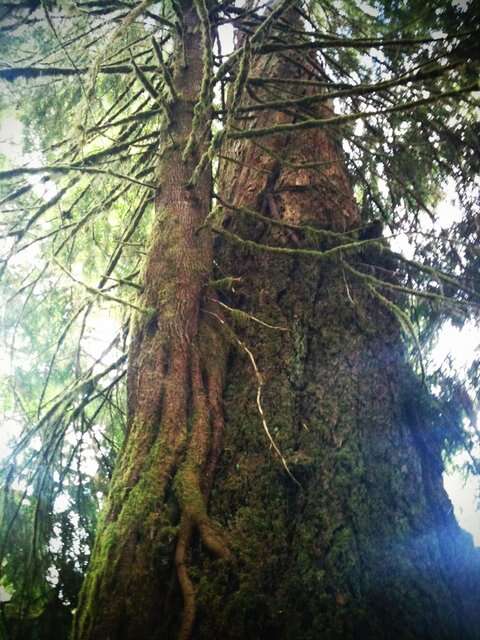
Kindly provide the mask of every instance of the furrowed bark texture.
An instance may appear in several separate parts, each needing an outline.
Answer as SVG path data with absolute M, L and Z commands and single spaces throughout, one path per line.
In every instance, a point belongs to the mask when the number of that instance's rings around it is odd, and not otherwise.
M 373 247 L 334 253 L 327 259 L 260 251 L 254 243 L 283 248 L 329 250 L 349 236 L 338 236 L 361 225 L 336 133 L 321 129 L 302 133 L 224 144 L 221 170 L 220 197 L 234 208 L 225 208 L 214 248 L 205 230 L 197 233 L 207 213 L 211 186 L 208 172 L 190 190 L 185 187 L 208 141 L 198 143 L 185 163 L 181 156 L 192 127 L 194 99 L 200 94 L 203 69 L 200 22 L 194 9 L 185 12 L 184 41 L 187 68 L 178 59 L 175 78 L 181 98 L 175 104 L 170 132 L 177 145 L 166 147 L 161 160 L 156 224 L 147 261 L 142 306 L 152 308 L 151 317 L 138 319 L 129 360 L 129 434 L 118 465 L 75 620 L 74 640 L 247 639 L 475 639 L 475 559 L 470 539 L 459 529 L 442 484 L 441 448 L 446 432 L 421 384 L 409 367 L 396 317 L 347 267 L 391 268 L 381 250 Z M 251 71 L 255 77 L 305 79 L 320 71 L 315 60 L 273 55 L 254 62 Z M 252 128 L 293 121 L 299 113 L 264 111 L 243 125 Z M 216 295 L 207 286 L 214 252 L 217 267 L 214 279 L 236 277 L 232 288 Z M 279 91 L 270 83 L 256 90 L 258 99 L 268 100 Z M 282 85 L 281 94 L 299 98 L 302 84 Z M 332 112 L 328 102 L 310 113 L 316 117 Z M 265 431 L 265 426 L 286 460 L 283 465 Z M 297 228 L 306 224 L 317 229 L 317 234 Z M 242 208 L 270 219 L 270 224 Z
M 262 405 L 268 426 L 300 488 L 291 480 L 263 432 L 257 402 L 258 383 L 243 349 L 233 349 L 228 365 L 225 398 L 226 437 L 223 456 L 210 503 L 212 517 L 223 523 L 237 565 L 221 574 L 213 562 L 198 553 L 198 618 L 194 638 L 312 640 L 325 639 L 433 639 L 478 638 L 478 562 L 469 536 L 459 529 L 443 486 L 441 450 L 448 428 L 409 365 L 396 316 L 342 265 L 341 255 L 326 260 L 269 254 L 249 246 L 229 245 L 221 239 L 217 248 L 222 274 L 240 278 L 224 302 L 286 331 L 273 330 L 248 320 L 233 325 L 237 335 L 253 354 L 263 380 Z M 342 232 L 361 225 L 339 147 L 332 132 L 323 130 L 260 140 L 269 153 L 254 143 L 235 142 L 222 152 L 237 162 L 224 164 L 220 195 L 238 208 L 247 207 L 274 219 Z M 229 231 L 259 243 L 280 246 L 329 248 L 334 239 L 267 225 L 237 211 L 229 211 L 222 224 Z M 303 78 L 310 62 L 270 58 L 253 69 L 256 76 Z M 392 268 L 380 250 L 366 248 L 342 257 L 357 267 Z M 295 115 L 265 113 L 245 126 L 256 127 L 291 121 Z M 331 162 L 316 169 L 292 169 L 292 162 Z M 298 85 L 287 88 L 298 95 Z
M 187 186 L 202 154 L 208 146 L 210 108 L 198 106 L 206 77 L 206 34 L 198 3 L 185 2 L 180 4 L 184 12 L 182 34 L 177 40 L 174 76 L 177 96 L 171 108 L 171 122 L 164 134 L 159 171 L 159 186 L 155 204 L 156 218 L 146 262 L 141 306 L 150 312 L 135 319 L 130 348 L 128 378 L 128 434 L 113 477 L 111 489 L 92 555 L 89 571 L 81 593 L 72 636 L 77 640 L 134 640 L 161 637 L 164 626 L 176 629 L 172 637 L 187 638 L 190 634 L 196 607 L 194 589 L 188 573 L 187 558 L 192 536 L 198 532 L 204 545 L 214 556 L 226 559 L 229 553 L 220 531 L 207 516 L 206 499 L 220 449 L 224 418 L 220 410 L 225 352 L 223 344 L 211 329 L 212 319 L 200 313 L 202 302 L 212 296 L 207 287 L 212 265 L 212 243 L 210 233 L 197 233 L 208 212 L 211 193 L 211 174 L 206 170 L 193 186 Z M 166 610 L 165 604 L 173 593 L 175 606 Z

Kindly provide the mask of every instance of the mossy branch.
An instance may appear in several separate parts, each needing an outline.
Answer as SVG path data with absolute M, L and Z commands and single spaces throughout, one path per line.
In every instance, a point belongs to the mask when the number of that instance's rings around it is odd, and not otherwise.
M 226 126 L 228 127 L 232 118 L 235 116 L 239 107 L 244 90 L 246 86 L 250 69 L 251 49 L 250 40 L 246 38 L 243 48 L 242 54 L 240 58 L 239 66 L 233 87 L 231 104 L 228 111 L 227 123 Z
M 208 286 L 214 289 L 219 290 L 233 290 L 236 282 L 239 282 L 243 279 L 239 277 L 227 276 L 229 277 L 221 278 L 216 280 L 212 280 L 208 282 Z
M 184 19 L 183 12 L 181 4 L 179 0 L 171 0 L 172 7 L 174 14 L 176 18 L 176 29 L 179 34 L 183 35 L 184 31 Z
M 161 114 L 164 111 L 162 103 L 162 109 L 156 108 L 143 111 L 116 120 L 112 120 L 92 127 L 87 130 L 87 134 L 103 130 L 108 128 L 120 126 L 134 122 L 146 121 Z
M 159 94 L 145 74 L 136 63 L 133 56 L 131 49 L 130 51 L 131 64 L 137 78 L 140 83 L 151 97 L 158 103 L 159 101 Z
M 238 207 L 222 198 L 216 193 L 215 197 L 221 205 L 223 207 L 236 212 L 272 225 L 295 230 L 322 237 L 327 238 L 341 242 L 348 238 L 351 232 L 343 233 L 317 228 L 310 225 L 303 224 L 301 225 L 287 222 L 283 220 L 268 217 L 255 210 L 245 207 Z
M 256 253 L 262 252 L 266 252 L 284 255 L 288 255 L 318 259 L 331 259 L 341 253 L 346 252 L 356 251 L 367 245 L 373 245 L 382 246 L 378 239 L 369 239 L 356 241 L 338 245 L 329 249 L 322 251 L 317 249 L 301 248 L 282 247 L 262 244 L 254 241 L 242 238 L 236 234 L 221 228 L 216 227 L 212 227 L 213 232 L 223 236 L 230 241 Z M 266 221 L 271 222 L 271 218 L 266 218 Z
M 464 61 L 457 61 L 447 65 L 438 65 L 433 69 L 423 72 L 409 73 L 403 74 L 397 78 L 380 82 L 374 84 L 351 86 L 347 88 L 336 91 L 317 93 L 305 96 L 301 98 L 277 100 L 254 104 L 239 108 L 238 113 L 276 109 L 283 109 L 305 107 L 337 98 L 356 96 L 362 96 L 411 83 L 415 83 L 421 80 L 432 79 L 439 77 L 452 70 L 464 64 Z
M 425 368 L 424 366 L 422 349 L 415 329 L 407 313 L 393 302 L 384 296 L 372 285 L 368 284 L 368 289 L 397 319 L 403 330 L 412 337 L 413 342 L 418 355 L 422 376 L 422 381 L 425 382 Z
M 378 48 L 395 48 L 395 49 L 415 47 L 422 45 L 440 42 L 446 42 L 466 37 L 472 35 L 476 35 L 475 31 L 470 30 L 459 33 L 448 34 L 442 37 L 432 38 L 375 38 L 339 38 L 336 36 L 329 36 L 324 33 L 319 34 L 322 38 L 300 43 L 272 43 L 261 48 L 258 52 L 267 53 L 280 52 L 289 49 L 301 50 L 333 48 L 357 48 L 361 49 Z
M 26 67 L 11 67 L 0 69 L 0 79 L 12 82 L 20 78 L 28 79 L 41 78 L 58 78 L 75 76 L 88 73 L 88 68 L 84 67 L 55 67 L 51 66 L 45 67 L 40 67 L 28 66 Z M 117 75 L 131 74 L 132 70 L 131 66 L 127 64 L 117 64 L 115 65 L 103 65 L 99 67 L 98 74 Z M 157 68 L 153 65 L 139 65 L 143 72 L 155 72 Z
M 89 76 L 89 82 L 86 94 L 85 105 L 85 109 L 81 117 L 83 123 L 86 119 L 86 114 L 89 108 L 89 102 L 92 98 L 94 94 L 97 76 L 100 70 L 102 61 L 106 54 L 117 39 L 121 37 L 130 26 L 155 0 L 143 0 L 125 16 L 121 23 L 116 28 L 111 36 L 97 55 L 90 69 Z
M 289 328 L 270 324 L 264 321 L 257 317 L 242 310 L 233 308 L 218 300 L 209 299 L 219 305 L 230 313 L 234 319 L 238 320 L 241 323 L 248 322 L 252 321 L 264 327 L 271 329 L 286 332 Z
M 20 167 L 4 171 L 0 171 L 0 181 L 24 175 L 34 175 L 43 173 L 52 174 L 65 174 L 74 171 L 85 173 L 106 175 L 151 189 L 156 189 L 155 185 L 151 183 L 147 183 L 118 172 L 108 169 L 102 169 L 97 167 L 87 166 L 80 164 L 71 164 L 67 165 L 49 165 L 38 167 Z
M 440 280 L 453 287 L 459 290 L 461 290 L 473 296 L 478 299 L 479 297 L 479 293 L 471 288 L 466 286 L 453 277 L 439 270 L 429 266 L 407 258 L 396 252 L 389 250 L 390 255 L 416 270 L 429 274 L 437 280 Z
M 336 126 L 375 116 L 411 110 L 421 106 L 432 104 L 445 99 L 461 96 L 478 90 L 478 83 L 476 82 L 463 87 L 463 88 L 436 94 L 430 97 L 405 103 L 391 107 L 370 111 L 360 112 L 327 118 L 309 118 L 299 122 L 280 124 L 270 127 L 261 128 L 238 131 L 230 131 L 226 134 L 229 139 L 250 139 L 294 132 L 304 130 L 319 128 L 327 126 Z
M 20 437 L 8 458 L 13 460 L 28 444 L 46 423 L 54 419 L 57 415 L 66 416 L 65 405 L 72 401 L 76 395 L 85 394 L 95 387 L 98 382 L 112 371 L 117 369 L 127 361 L 127 354 L 122 354 L 118 359 L 101 372 L 92 375 L 93 367 L 89 371 L 89 375 L 74 384 L 71 388 L 66 390 L 54 399 L 48 411 L 25 433 Z
M 108 294 L 103 291 L 85 283 L 77 278 L 70 272 L 54 257 L 53 260 L 63 273 L 64 273 L 74 282 L 80 285 L 93 295 L 98 296 L 108 301 L 115 302 L 133 309 L 138 312 L 149 315 L 153 312 L 151 309 L 140 307 L 130 302 Z
M 176 89 L 173 77 L 168 67 L 164 61 L 162 51 L 159 44 L 156 39 L 152 35 L 151 41 L 155 54 L 157 60 L 161 69 L 164 82 L 169 92 L 171 97 L 174 101 L 178 100 L 178 93 Z
M 457 300 L 438 293 L 418 290 L 382 280 L 370 274 L 360 272 L 344 261 L 343 265 L 348 271 L 358 278 L 370 284 L 375 287 L 380 287 L 385 288 L 402 293 L 430 300 L 434 302 L 452 307 L 478 307 L 479 303 L 469 301 Z M 439 280 L 439 274 L 432 269 L 432 276 L 435 275 Z M 455 284 L 459 289 L 458 283 Z

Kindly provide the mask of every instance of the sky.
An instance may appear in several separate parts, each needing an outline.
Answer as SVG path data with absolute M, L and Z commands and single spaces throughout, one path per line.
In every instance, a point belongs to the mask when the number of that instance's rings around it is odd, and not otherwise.
M 480 478 L 473 476 L 465 478 L 463 472 L 451 468 L 444 473 L 444 486 L 452 502 L 457 520 L 461 526 L 472 534 L 475 544 L 480 547 Z M 449 356 L 458 372 L 463 372 L 469 367 L 477 352 L 478 358 L 478 346 L 480 342 L 480 329 L 472 323 L 466 325 L 460 330 L 449 323 L 444 328 L 431 355 L 431 365 L 432 369 L 438 368 Z M 464 454 L 458 454 L 453 463 L 459 466 L 466 461 Z M 480 414 L 476 413 L 477 429 L 480 429 Z

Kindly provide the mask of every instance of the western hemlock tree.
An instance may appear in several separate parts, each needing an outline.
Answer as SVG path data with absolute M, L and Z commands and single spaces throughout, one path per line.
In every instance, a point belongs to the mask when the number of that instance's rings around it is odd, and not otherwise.
M 19 3 L 2 9 L 10 63 L 0 70 L 6 89 L 35 92 L 20 111 L 38 161 L 2 171 L 3 287 L 13 302 L 3 332 L 39 354 L 30 370 L 21 367 L 8 412 L 21 412 L 25 428 L 5 466 L 3 545 L 5 583 L 18 589 L 10 614 L 14 634 L 24 634 L 35 596 L 40 612 L 51 600 L 75 611 L 74 640 L 149 638 L 474 638 L 478 632 L 478 555 L 456 522 L 442 483 L 445 456 L 463 446 L 476 462 L 477 432 L 462 424 L 472 405 L 460 382 L 425 371 L 422 352 L 447 317 L 462 323 L 478 311 L 477 132 L 477 10 L 426 4 L 297 2 L 254 3 L 143 2 L 125 7 L 123 3 Z M 455 180 L 464 217 L 446 233 L 428 225 L 447 179 Z M 87 353 L 100 309 L 116 309 L 117 331 L 102 354 Z M 64 574 L 81 575 L 94 527 L 97 533 L 80 596 L 65 594 Z M 393 244 L 400 233 L 410 237 L 414 257 L 405 257 Z M 236 29 L 234 53 L 223 55 L 227 23 Z M 54 184 L 40 196 L 31 175 Z M 97 456 L 98 473 L 87 473 L 87 456 Z M 61 497 L 69 500 L 70 516 L 57 506 Z M 20 551 L 11 546 L 16 534 L 22 541 Z M 96 501 L 104 503 L 97 526 Z M 29 569 L 17 570 L 23 556 Z

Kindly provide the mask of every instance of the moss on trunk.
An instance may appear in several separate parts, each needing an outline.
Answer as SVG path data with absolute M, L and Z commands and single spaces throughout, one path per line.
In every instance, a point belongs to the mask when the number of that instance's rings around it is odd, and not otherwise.
M 434 414 L 420 381 L 409 370 L 396 319 L 358 284 L 345 282 L 340 265 L 316 266 L 292 260 L 275 260 L 255 273 L 258 289 L 268 291 L 268 301 L 258 295 L 246 310 L 292 330 L 288 334 L 255 327 L 236 328 L 255 355 L 264 380 L 264 408 L 270 429 L 302 489 L 291 481 L 269 445 L 261 426 L 256 403 L 256 382 L 244 353 L 235 353 L 229 366 L 225 399 L 226 440 L 221 469 L 211 500 L 212 516 L 223 524 L 237 562 L 236 571 L 220 575 L 214 564 L 199 557 L 199 621 L 195 638 L 221 638 L 346 639 L 361 638 L 446 639 L 479 637 L 473 622 L 475 595 L 474 550 L 468 537 L 459 529 L 442 484 L 441 445 L 446 434 L 439 415 Z
M 193 533 L 198 532 L 206 546 L 218 557 L 228 558 L 229 552 L 220 532 L 207 515 L 206 500 L 220 451 L 223 426 L 220 401 L 223 388 L 225 349 L 209 327 L 213 320 L 203 313 L 215 295 L 208 288 L 212 265 L 212 240 L 210 232 L 197 233 L 208 215 L 211 190 L 211 169 L 205 169 L 192 186 L 191 177 L 209 143 L 208 134 L 211 116 L 209 100 L 211 46 L 209 42 L 208 21 L 202 2 L 181 2 L 182 26 L 176 36 L 171 119 L 165 122 L 158 172 L 160 179 L 155 201 L 156 214 L 146 261 L 141 307 L 150 311 L 133 321 L 128 370 L 128 433 L 114 475 L 76 613 L 73 634 L 74 640 L 134 640 L 161 636 L 164 629 L 176 628 L 179 638 L 189 638 L 195 615 L 195 593 L 188 572 L 187 557 Z M 171 612 L 166 604 L 173 593 L 176 603 Z M 209 357 L 213 347 L 216 357 Z
M 231 245 L 220 239 L 217 248 L 221 274 L 236 278 L 223 302 L 244 312 L 228 318 L 239 340 L 253 353 L 262 379 L 262 407 L 270 432 L 301 488 L 292 481 L 264 433 L 258 405 L 258 380 L 244 351 L 234 342 L 226 374 L 225 409 L 226 439 L 220 468 L 211 497 L 211 516 L 223 524 L 236 565 L 223 571 L 196 548 L 199 612 L 194 638 L 314 640 L 318 639 L 430 639 L 479 638 L 478 556 L 469 537 L 458 527 L 442 481 L 442 447 L 450 429 L 411 367 L 394 308 L 381 302 L 348 268 L 348 262 L 376 274 L 392 268 L 381 242 L 324 260 L 250 250 L 249 245 Z M 337 137 L 324 129 L 293 136 L 275 135 L 257 142 L 232 142 L 222 153 L 236 162 L 224 160 L 221 195 L 227 203 L 223 224 L 230 232 L 269 246 L 325 249 L 353 237 L 335 235 L 362 226 Z M 273 56 L 252 61 L 252 75 L 281 78 L 289 98 L 303 89 L 285 84 L 285 78 L 304 79 L 319 71 L 317 61 Z M 293 120 L 295 114 L 264 111 L 244 125 L 253 128 Z M 250 316 L 287 331 L 275 330 L 244 319 Z M 330 104 L 319 107 L 314 117 L 330 115 Z M 274 224 L 245 213 L 245 209 L 255 210 Z M 257 99 L 268 99 L 260 87 Z
M 192 110 L 192 100 L 206 89 L 201 77 L 208 65 L 202 53 L 202 11 L 186 10 L 184 41 L 188 67 L 179 66 L 175 75 L 179 96 L 171 132 L 177 144 L 166 151 L 160 167 L 162 187 L 157 196 L 157 220 L 147 261 L 143 306 L 153 309 L 152 316 L 138 322 L 131 348 L 129 370 L 129 434 L 117 468 L 76 617 L 74 640 L 180 640 L 353 639 L 449 640 L 478 637 L 473 582 L 476 561 L 471 543 L 458 527 L 442 485 L 441 449 L 446 434 L 421 383 L 409 368 L 397 317 L 346 266 L 347 255 L 339 251 L 327 260 L 253 250 L 251 245 L 229 245 L 220 238 L 222 230 L 274 247 L 329 249 L 361 224 L 338 140 L 323 130 L 263 138 L 261 145 L 251 140 L 224 144 L 222 165 L 220 191 L 227 204 L 215 250 L 218 273 L 212 273 L 212 243 L 208 233 L 198 231 L 208 211 L 211 183 L 208 173 L 186 187 L 209 140 L 192 149 L 192 132 L 202 112 Z M 273 55 L 251 63 L 254 76 L 302 79 L 319 70 L 315 58 L 303 60 Z M 246 127 L 292 121 L 296 114 L 262 110 Z M 385 266 L 381 247 L 355 250 L 351 262 Z M 218 297 L 207 286 L 209 278 L 231 283 Z M 282 83 L 291 98 L 304 85 Z M 330 113 L 329 104 L 316 108 L 315 118 Z M 284 458 L 283 464 L 272 445 L 272 439 Z

